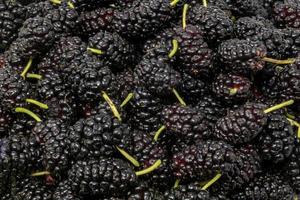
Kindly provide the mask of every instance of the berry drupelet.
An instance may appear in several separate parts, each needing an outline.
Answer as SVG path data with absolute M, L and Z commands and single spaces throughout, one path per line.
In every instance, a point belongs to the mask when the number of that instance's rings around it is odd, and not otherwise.
M 39 16 L 43 17 L 47 15 L 48 13 L 57 8 L 58 7 L 51 2 L 49 1 L 39 1 L 37 2 L 33 2 L 27 5 L 26 6 L 26 19 L 36 17 L 34 16 Z
M 37 91 L 39 98 L 49 107 L 43 111 L 43 115 L 47 115 L 47 118 L 59 118 L 63 120 L 67 123 L 71 122 L 75 120 L 76 110 L 76 106 L 75 97 L 71 91 L 71 86 L 65 83 L 60 73 L 56 71 L 52 70 L 48 70 L 38 82 L 37 85 Z
M 37 158 L 34 156 L 38 154 L 39 149 L 35 148 L 35 141 L 20 134 L 12 134 L 7 137 L 0 140 L 0 167 L 1 171 L 0 176 L 0 183 L 1 187 L 0 192 L 1 196 L 6 192 L 7 192 L 16 184 L 16 181 L 29 176 L 32 172 L 38 165 Z
M 295 99 L 295 100 L 299 99 L 300 95 L 300 89 L 299 91 L 300 83 L 299 79 L 300 75 L 300 62 L 298 57 L 295 62 L 295 63 L 289 65 L 285 65 L 279 72 L 274 73 L 274 75 L 269 79 L 271 80 L 266 81 L 266 84 L 263 89 L 269 92 L 270 96 L 274 98 L 275 99 L 280 100 Z
M 102 111 L 95 115 L 90 117 L 86 119 L 81 119 L 76 122 L 70 129 L 71 153 L 76 156 L 76 159 L 82 159 L 86 157 L 91 157 L 112 156 L 116 151 L 117 153 L 116 146 L 124 149 L 124 145 L 128 144 L 128 140 L 130 140 L 130 129 L 128 125 L 122 123 L 110 113 L 107 113 L 106 111 Z
M 284 1 L 286 2 L 279 2 L 275 3 L 273 12 L 274 11 L 273 15 L 275 20 L 279 26 L 283 27 L 287 27 L 300 28 L 300 5 L 298 1 L 288 0 Z
M 250 182 L 260 173 L 262 169 L 261 164 L 261 159 L 258 153 L 253 145 L 246 145 L 235 149 L 236 157 L 233 170 L 232 173 L 228 173 L 228 174 L 223 176 L 213 185 L 211 189 L 212 193 L 216 193 L 220 191 L 226 191 L 227 193 L 234 190 L 243 188 L 246 184 Z
M 166 145 L 162 143 L 154 141 L 152 134 L 146 133 L 143 131 L 137 130 L 133 130 L 132 137 L 132 154 L 139 164 L 139 169 L 144 169 L 148 168 L 152 165 L 159 160 L 161 160 L 161 165 L 154 171 L 150 174 L 146 174 L 139 179 L 146 181 L 148 185 L 158 189 L 162 191 L 166 188 L 171 187 L 175 180 L 172 175 L 169 165 L 169 156 Z
M 212 90 L 213 92 L 216 96 L 218 98 L 222 101 L 227 104 L 238 103 L 242 103 L 248 100 L 251 95 L 251 87 L 252 83 L 251 82 L 248 78 L 241 76 L 230 74 L 220 74 L 213 83 L 212 86 Z
M 130 6 L 125 8 L 126 9 L 118 10 L 114 13 L 113 29 L 120 34 L 126 37 L 133 38 L 144 38 L 158 31 L 163 27 L 167 26 L 170 22 L 175 13 L 175 9 L 174 8 L 169 0 L 141 0 L 135 1 Z
M 211 131 L 212 131 L 218 119 L 226 115 L 226 110 L 222 105 L 222 104 L 219 100 L 214 97 L 210 95 L 206 95 L 208 96 L 203 96 L 197 103 L 195 106 L 195 109 L 197 109 L 199 113 L 205 114 L 204 115 L 205 117 L 208 122 L 208 125 Z
M 99 59 L 104 61 L 105 65 L 109 66 L 113 69 L 123 69 L 131 65 L 134 59 L 134 50 L 133 45 L 132 45 L 115 32 L 112 33 L 107 31 L 100 31 L 92 37 L 89 38 L 88 49 L 95 49 L 100 50 L 99 54 L 97 56 Z
M 267 116 L 263 110 L 266 106 L 262 104 L 256 103 L 247 103 L 236 110 L 230 112 L 225 116 L 219 119 L 216 124 L 213 134 L 218 138 L 226 141 L 233 144 L 238 144 L 250 142 L 252 140 L 262 131 L 267 122 Z
M 0 137 L 1 137 L 7 134 L 9 129 L 12 124 L 14 120 L 14 119 L 11 112 L 7 111 L 0 106 Z
M 161 122 L 160 121 L 160 114 L 163 107 L 162 104 L 161 100 L 153 95 L 146 89 L 142 87 L 135 87 L 133 91 L 133 98 L 129 103 L 130 115 L 132 116 L 131 119 L 130 117 L 132 126 L 141 130 L 146 131 L 149 133 L 152 131 L 156 131 L 159 127 Z
M 131 93 L 134 88 L 135 83 L 134 82 L 134 77 L 133 70 L 130 68 L 126 69 L 125 69 L 121 72 L 116 74 L 117 90 L 118 90 L 117 93 L 119 94 L 119 98 L 123 100 L 124 99 Z
M 105 66 L 103 62 L 99 60 L 95 57 L 86 55 L 80 59 L 73 62 L 65 69 L 64 69 L 67 75 L 67 80 L 68 84 L 72 86 L 73 93 L 78 95 L 79 100 L 82 102 L 89 102 L 91 103 L 98 102 L 102 99 L 101 92 L 105 92 L 112 96 L 116 95 L 117 89 L 117 84 L 115 78 L 115 76 L 109 68 L 109 67 Z
M 38 65 L 39 73 L 43 74 L 48 72 L 46 71 L 49 70 L 54 70 L 58 72 L 63 72 L 63 75 L 67 74 L 71 71 L 68 71 L 69 66 L 71 62 L 75 62 L 82 59 L 85 52 L 86 52 L 87 46 L 79 37 L 61 37 L 53 46 L 42 59 L 40 63 Z
M 209 44 L 214 44 L 228 38 L 230 38 L 233 33 L 233 23 L 229 16 L 222 10 L 218 7 L 212 6 L 205 7 L 201 5 L 196 5 L 190 9 L 189 14 L 188 12 L 187 23 L 189 23 L 195 25 L 199 25 L 200 29 L 203 31 L 203 35 L 204 35 Z
M 24 21 L 25 17 L 24 13 L 25 9 L 25 7 L 21 5 L 19 1 L 14 1 L 2 0 L 0 3 L 0 30 L 1 28 L 0 35 L 0 45 L 1 49 L 7 49 L 13 40 L 15 40 L 18 36 L 18 31 L 19 29 L 22 25 Z
M 281 71 L 278 77 L 278 83 L 280 94 L 280 98 L 283 99 L 299 99 L 300 97 L 300 58 L 298 58 L 294 64 L 289 65 L 284 68 L 282 72 Z
M 13 197 L 13 199 L 18 199 L 31 200 L 35 199 L 44 200 L 52 200 L 52 194 L 53 188 L 47 186 L 41 181 L 36 180 L 32 179 L 32 180 L 29 179 L 22 189 L 14 195 L 12 195 Z
M 194 77 L 204 77 L 208 75 L 212 66 L 212 62 L 213 54 L 212 50 L 209 48 L 203 37 L 204 35 L 200 29 L 196 26 L 191 25 L 187 25 L 183 31 L 182 27 L 174 27 L 175 36 L 174 38 L 178 41 L 179 49 L 178 56 L 179 62 L 181 66 L 180 68 L 187 73 Z
M 300 164 L 300 142 L 298 138 L 295 143 L 295 147 L 292 153 L 288 159 L 286 161 L 282 170 L 282 174 L 285 179 L 288 180 L 289 184 L 292 186 L 295 191 L 299 193 L 300 189 L 300 170 L 299 172 Z
M 184 199 L 195 200 L 216 200 L 218 199 L 211 196 L 210 196 L 209 192 L 205 190 L 203 190 L 198 186 L 195 184 L 191 184 L 187 185 L 181 185 L 177 187 L 165 192 L 164 196 L 166 200 L 180 200 Z
M 0 69 L 0 96 L 1 104 L 5 110 L 12 112 L 11 111 L 16 107 L 24 105 L 26 97 L 27 98 L 33 98 L 36 96 L 29 83 L 23 80 L 21 76 L 13 69 L 9 67 L 5 67 Z
M 238 38 L 243 39 L 258 40 L 264 43 L 267 49 L 267 56 L 270 57 L 280 59 L 285 59 L 297 56 L 300 47 L 298 39 L 299 37 L 300 31 L 296 29 L 291 28 L 281 29 L 276 29 L 270 21 L 263 18 L 255 17 L 257 18 L 251 17 L 243 17 L 238 19 L 235 25 L 236 33 Z
M 114 15 L 115 9 L 109 8 L 101 7 L 91 11 L 85 11 L 81 12 L 79 19 L 80 23 L 79 25 L 80 27 L 80 34 L 84 35 L 85 36 L 92 36 L 99 32 L 101 30 L 107 30 L 111 29 L 112 23 L 112 22 Z
M 53 199 L 58 200 L 80 200 L 80 198 L 76 195 L 73 193 L 70 182 L 67 180 L 60 182 L 58 186 L 56 188 L 53 193 Z
M 156 189 L 148 188 L 141 188 L 143 189 L 139 189 L 133 192 L 128 196 L 127 200 L 162 200 L 164 199 L 162 194 L 158 191 Z M 119 200 L 118 198 L 117 200 Z
M 172 156 L 172 161 L 171 166 L 175 177 L 181 180 L 191 180 L 204 181 L 209 180 L 213 177 L 218 173 L 225 175 L 231 172 L 234 168 L 234 163 L 237 159 L 233 147 L 229 145 L 222 141 L 215 141 L 210 140 L 199 142 L 195 145 L 188 146 Z
M 1 30 L 0 35 L 0 41 L 1 39 L 0 45 L 1 49 L 5 49 L 8 48 L 12 41 L 16 38 L 17 38 L 18 29 L 20 28 L 23 22 L 23 19 L 21 18 L 16 17 L 14 14 L 9 11 L 4 11 L 0 10 L 0 26 Z
M 167 106 L 163 109 L 161 114 L 162 116 L 162 122 L 166 127 L 167 130 L 174 134 L 178 137 L 182 137 L 186 139 L 188 138 L 192 139 L 197 140 L 204 138 L 208 138 L 210 135 L 210 130 L 208 126 L 208 123 L 204 115 L 196 110 L 195 108 L 186 106 L 178 105 L 170 105 L 172 106 Z
M 263 160 L 269 161 L 273 163 L 277 163 L 283 161 L 290 156 L 293 150 L 295 142 L 295 134 L 292 127 L 290 123 L 285 116 L 281 115 L 271 114 L 268 118 L 267 124 L 262 133 L 258 136 L 257 147 Z
M 67 171 L 70 166 L 71 160 L 71 149 L 70 151 L 71 142 L 69 137 L 68 126 L 64 124 L 62 120 L 58 119 L 49 119 L 48 121 L 42 122 L 36 124 L 32 131 L 35 136 L 37 141 L 41 146 L 43 152 L 42 159 L 44 169 L 50 172 L 55 178 L 60 179 L 65 176 L 65 172 Z
M 182 96 L 187 104 L 196 104 L 201 98 L 202 97 L 208 94 L 211 90 L 210 83 L 199 78 L 192 77 L 192 76 L 184 72 L 182 73 L 181 74 L 182 80 L 182 84 L 179 90 L 182 95 Z
M 134 71 L 134 75 L 135 77 L 136 83 L 141 85 L 148 89 L 150 92 L 156 95 L 163 96 L 170 96 L 172 93 L 172 89 L 180 87 L 181 79 L 180 73 L 174 70 L 168 63 L 164 62 L 164 60 L 160 58 L 150 58 L 144 57 L 140 63 L 137 66 Z
M 86 195 L 91 195 L 112 196 L 117 196 L 126 194 L 137 182 L 137 177 L 134 171 L 130 168 L 128 164 L 123 161 L 119 159 L 109 158 L 102 158 L 98 160 L 78 161 L 74 164 L 68 173 L 70 184 L 71 182 L 72 191 L 77 194 Z
M 249 40 L 230 39 L 222 42 L 218 48 L 218 53 L 220 61 L 224 64 L 228 71 L 235 73 L 240 73 L 247 74 L 250 72 L 255 72 L 260 70 L 264 68 L 265 62 L 261 59 L 266 56 L 267 51 L 265 46 L 261 42 Z
M 268 17 L 268 13 L 266 9 L 263 6 L 263 2 L 259 0 L 238 0 L 230 1 L 231 0 L 227 1 L 230 6 L 232 11 L 235 16 L 259 16 L 267 18 Z
M 55 9 L 48 13 L 45 17 L 37 16 L 27 19 L 24 23 L 22 27 L 19 32 L 18 37 L 11 45 L 7 52 L 7 57 L 10 64 L 14 65 L 18 65 L 26 63 L 30 58 L 34 58 L 40 56 L 45 50 L 53 45 L 54 41 L 64 34 L 62 33 L 69 32 L 74 29 L 77 23 L 78 13 L 73 9 L 71 9 L 66 6 L 61 6 L 57 9 Z
M 281 177 L 275 174 L 265 174 L 258 176 L 252 181 L 243 188 L 241 190 L 235 191 L 233 195 L 229 199 L 238 200 L 252 199 L 259 200 L 288 200 L 293 199 L 294 193 L 293 195 L 293 190 L 289 184 L 284 181 Z

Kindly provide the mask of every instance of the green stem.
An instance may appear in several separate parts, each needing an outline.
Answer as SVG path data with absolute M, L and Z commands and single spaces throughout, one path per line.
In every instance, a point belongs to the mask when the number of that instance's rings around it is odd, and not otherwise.
M 271 107 L 265 110 L 264 109 L 264 113 L 266 113 L 266 114 L 282 108 L 293 104 L 294 102 L 294 100 L 288 100 L 290 101 L 286 101 Z
M 186 21 L 187 17 L 187 13 L 189 6 L 188 4 L 184 4 L 182 18 L 182 26 L 185 31 L 187 25 Z
M 49 1 L 55 4 L 59 4 L 57 5 L 61 4 L 61 1 L 60 0 L 51 0 Z
M 87 50 L 95 54 L 102 55 L 104 52 L 103 51 L 99 49 L 91 48 L 88 47 Z
M 178 46 L 178 41 L 174 39 L 172 41 L 172 47 L 173 47 L 168 56 L 170 58 L 171 58 L 177 53 L 179 45 Z
M 174 0 L 172 1 L 171 1 L 170 5 L 173 7 L 177 5 L 177 3 L 181 0 Z
M 73 9 L 75 8 L 74 4 L 72 2 L 68 1 L 67 3 L 70 8 Z
M 144 175 L 149 173 L 153 171 L 158 168 L 161 164 L 162 163 L 161 160 L 157 160 L 153 165 L 148 168 L 144 169 L 140 171 L 137 171 L 136 174 L 138 176 Z
M 40 79 L 38 80 L 42 79 L 42 76 L 38 74 L 28 73 L 27 73 L 26 77 L 29 78 Z
M 166 127 L 164 124 L 163 127 L 162 125 L 156 133 L 155 133 L 154 137 L 154 141 L 157 141 L 159 137 L 162 132 L 162 131 L 166 129 Z
M 180 181 L 181 180 L 177 179 L 174 184 L 173 188 L 177 188 L 179 185 Z
M 42 121 L 36 114 L 29 110 L 25 108 L 19 107 L 18 106 L 15 110 L 15 112 L 20 113 L 24 113 L 30 116 L 38 122 L 41 122 Z
M 218 173 L 215 177 L 205 184 L 205 185 L 200 189 L 205 190 L 218 180 L 222 175 L 223 174 Z
M 128 160 L 135 166 L 138 167 L 140 166 L 140 163 L 134 158 L 124 150 L 118 147 L 116 147 L 119 152 Z
M 129 93 L 123 102 L 121 103 L 120 107 L 125 107 L 123 106 L 127 105 L 128 102 L 133 98 L 134 94 L 133 93 Z
M 236 94 L 238 90 L 237 88 L 231 88 L 229 92 L 229 95 L 232 96 Z
M 44 171 L 40 172 L 32 173 L 31 176 L 34 177 L 41 176 L 50 175 L 50 172 L 48 171 Z
M 26 77 L 26 75 L 30 68 L 32 64 L 32 60 L 33 61 L 31 57 L 28 62 L 27 63 L 27 64 L 24 69 L 22 73 L 21 74 L 21 78 L 22 76 L 24 80 Z
M 263 61 L 275 64 L 282 65 L 289 64 L 293 64 L 296 60 L 297 59 L 291 58 L 284 60 L 279 60 L 271 58 L 265 57 L 262 58 Z
M 102 91 L 102 96 L 104 99 L 109 105 L 115 117 L 120 121 L 121 121 L 121 116 L 116 107 L 105 91 Z
M 178 100 L 182 106 L 186 106 L 186 104 L 182 97 L 180 96 L 176 89 L 173 88 L 173 92 Z
M 47 104 L 45 104 L 33 99 L 26 99 L 26 102 L 31 103 L 38 106 L 43 109 L 48 109 L 49 108 Z

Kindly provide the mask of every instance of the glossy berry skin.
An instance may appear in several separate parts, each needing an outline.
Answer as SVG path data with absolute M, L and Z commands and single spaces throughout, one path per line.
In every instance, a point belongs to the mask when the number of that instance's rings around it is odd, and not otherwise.
M 263 111 L 266 105 L 255 103 L 247 103 L 239 108 L 228 113 L 227 116 L 220 118 L 217 122 L 213 134 L 218 138 L 226 141 L 233 144 L 240 144 L 249 142 L 255 138 L 263 129 L 264 126 L 267 122 L 267 115 Z
M 42 59 L 40 63 L 38 65 L 39 72 L 45 74 L 43 73 L 47 73 L 48 70 L 55 70 L 58 74 L 58 72 L 63 73 L 62 76 L 68 75 L 69 71 L 68 71 L 70 63 L 83 59 L 83 56 L 86 51 L 87 47 L 87 43 L 83 42 L 81 38 L 74 36 L 76 37 L 61 37 L 47 53 Z
M 300 96 L 300 58 L 298 58 L 298 59 L 295 63 L 290 65 L 282 71 L 279 75 L 278 80 L 278 84 L 281 98 L 286 100 L 293 99 L 298 99 Z
M 215 198 L 211 197 L 208 191 L 202 190 L 201 189 L 199 186 L 191 184 L 187 185 L 180 185 L 179 187 L 169 190 L 165 192 L 164 196 L 166 200 L 179 200 L 183 199 L 196 200 L 216 200 Z
M 214 126 L 218 119 L 225 115 L 226 115 L 226 111 L 222 104 L 219 100 L 214 97 L 210 95 L 207 95 L 200 99 L 195 106 L 195 107 L 198 111 L 200 113 L 204 114 L 205 117 L 208 122 L 209 127 L 211 131 L 213 130 Z
M 109 66 L 113 69 L 123 69 L 127 67 L 132 64 L 134 56 L 134 47 L 129 42 L 124 39 L 118 34 L 114 32 L 102 31 L 100 31 L 92 37 L 89 38 L 89 40 L 88 47 L 93 48 L 100 49 L 103 53 L 100 55 L 96 55 L 99 59 L 104 61 L 105 65 Z
M 261 42 L 248 40 L 230 39 L 231 40 L 226 40 L 221 43 L 218 48 L 218 52 L 221 63 L 223 63 L 227 69 L 227 70 L 235 73 L 239 73 L 246 74 L 252 72 L 258 71 L 264 68 L 265 62 L 261 60 L 266 54 L 266 47 Z
M 150 93 L 146 88 L 140 87 L 136 87 L 133 91 L 134 96 L 133 98 L 129 103 L 130 109 L 129 107 L 132 116 L 131 119 L 132 126 L 137 128 L 148 132 L 155 131 L 158 129 L 161 124 L 160 118 L 160 114 L 163 107 L 162 104 L 161 100 Z
M 74 29 L 76 25 L 78 14 L 74 9 L 70 10 L 68 7 L 62 6 L 58 8 L 60 9 L 55 9 L 48 13 L 45 17 L 37 16 L 26 20 L 23 25 L 19 32 L 18 37 L 11 45 L 7 52 L 8 61 L 12 66 L 25 65 L 29 59 L 39 56 L 49 48 L 54 43 L 55 39 L 59 38 L 63 33 L 68 32 Z
M 85 195 L 100 195 L 104 196 L 115 195 L 124 195 L 130 188 L 136 184 L 137 178 L 134 172 L 128 165 L 125 161 L 119 159 L 109 158 L 105 158 L 97 160 L 78 161 L 74 164 L 68 174 L 71 183 L 72 191 L 78 194 Z
M 204 39 L 204 35 L 198 26 L 188 25 L 184 31 L 182 27 L 178 27 L 174 28 L 175 34 L 174 38 L 178 40 L 179 46 L 178 58 L 179 60 L 181 66 L 182 64 L 183 71 L 184 71 L 194 77 L 204 77 L 209 73 L 212 66 L 213 52 L 208 46 Z
M 209 180 L 215 176 L 219 172 L 225 175 L 232 172 L 236 158 L 236 154 L 231 146 L 222 141 L 215 141 L 209 140 L 207 141 L 199 142 L 195 145 L 188 146 L 184 148 L 179 152 L 175 153 L 172 157 L 172 161 L 171 166 L 175 177 L 182 180 L 192 180 L 196 179 L 201 181 Z
M 263 131 L 258 138 L 258 144 L 257 146 L 260 151 L 260 156 L 261 154 L 262 159 L 275 163 L 281 162 L 288 158 L 291 154 L 294 148 L 295 140 L 295 134 L 292 127 L 290 123 L 285 116 L 281 115 L 275 115 L 269 115 L 267 124 Z
M 162 26 L 166 26 L 171 20 L 172 16 L 175 12 L 174 8 L 170 5 L 170 1 L 166 0 L 143 0 L 139 1 L 136 1 L 128 7 L 120 11 L 115 12 L 113 24 L 113 29 L 120 34 L 126 37 L 133 38 L 143 38 L 152 34 L 159 30 Z
M 211 189 L 212 193 L 216 193 L 220 191 L 226 191 L 227 193 L 238 189 L 242 189 L 245 185 L 252 181 L 262 170 L 262 161 L 260 157 L 260 155 L 256 149 L 256 147 L 252 145 L 244 145 L 244 146 L 237 148 L 235 148 L 236 158 L 234 166 L 234 170 L 230 173 L 221 177 L 215 184 L 211 186 Z
M 232 20 L 228 17 L 224 11 L 217 7 L 213 6 L 211 6 L 205 7 L 201 5 L 197 5 L 193 7 L 192 8 L 189 12 L 188 19 L 187 17 L 188 23 L 195 25 L 199 25 L 200 28 L 203 32 L 206 40 L 210 43 L 214 44 L 217 42 L 219 42 L 228 38 L 233 34 L 233 24 Z
M 283 180 L 281 176 L 270 174 L 265 174 L 258 176 L 251 182 L 239 191 L 236 191 L 230 198 L 234 200 L 267 200 L 288 200 L 293 199 L 294 194 L 292 189 L 290 185 Z
M 113 18 L 115 10 L 111 8 L 105 8 L 101 7 L 91 11 L 82 11 L 79 17 L 80 25 L 80 33 L 83 35 L 92 36 L 99 32 L 100 30 L 109 29 L 111 28 Z
M 48 119 L 50 120 L 36 124 L 32 131 L 43 152 L 42 157 L 42 163 L 44 168 L 49 170 L 53 176 L 55 176 L 57 180 L 59 180 L 66 176 L 64 175 L 69 168 L 71 163 L 71 153 L 70 149 L 71 145 L 71 142 L 69 138 L 68 125 L 64 124 L 62 120 L 56 119 Z
M 207 138 L 210 134 L 207 121 L 206 122 L 205 116 L 192 107 L 187 107 L 179 105 L 174 105 L 165 107 L 162 111 L 162 121 L 168 131 L 170 131 L 177 135 L 178 138 L 182 137 L 186 139 L 193 139 L 195 140 L 203 138 Z
M 299 160 L 300 156 L 300 142 L 298 138 L 295 142 L 295 147 L 292 153 L 289 158 L 285 161 L 284 166 L 282 172 L 283 177 L 287 180 L 288 180 L 289 184 L 292 186 L 295 191 L 299 192 L 300 190 L 300 172 L 299 170 L 300 164 Z
M 16 107 L 22 106 L 26 103 L 23 101 L 27 98 L 34 98 L 35 94 L 31 87 L 29 83 L 24 81 L 20 75 L 13 69 L 9 67 L 5 67 L 0 69 L 0 97 L 1 103 L 4 109 L 10 112 Z
M 89 117 L 85 119 L 79 119 L 74 125 L 70 127 L 71 153 L 75 156 L 76 160 L 82 159 L 87 156 L 93 158 L 98 158 L 104 156 L 112 156 L 117 152 L 116 147 L 124 148 L 130 138 L 130 130 L 128 124 L 122 124 L 116 117 L 112 116 L 111 112 L 107 113 L 107 112 L 103 110 L 93 116 Z
M 76 106 L 75 95 L 71 91 L 71 85 L 65 82 L 62 75 L 58 71 L 49 69 L 44 75 L 42 79 L 38 81 L 37 86 L 38 99 L 49 107 L 44 111 L 43 115 L 47 115 L 48 118 L 59 118 L 63 120 L 67 124 L 71 123 L 76 120 Z
M 152 134 L 146 133 L 143 131 L 133 130 L 132 139 L 133 140 L 132 145 L 133 145 L 132 150 L 132 154 L 139 162 L 141 166 L 137 169 L 141 170 L 149 167 L 154 164 L 157 160 L 161 160 L 161 165 L 154 171 L 149 174 L 140 177 L 140 179 L 146 181 L 149 185 L 149 187 L 160 188 L 160 191 L 165 191 L 161 188 L 166 188 L 171 186 L 175 181 L 171 171 L 170 166 L 169 154 L 167 146 L 163 143 L 153 141 L 153 137 Z
M 5 111 L 1 106 L 0 108 L 0 135 L 2 135 L 2 136 L 7 134 L 13 121 L 13 117 L 11 112 Z
M 47 187 L 42 181 L 30 180 L 30 178 L 20 191 L 13 195 L 12 196 L 17 199 L 32 200 L 32 199 L 47 200 L 51 200 L 52 198 L 52 194 L 53 188 L 49 187 Z
M 281 59 L 285 59 L 297 56 L 299 49 L 299 42 L 297 38 L 299 38 L 300 31 L 294 28 L 278 29 L 273 25 L 270 21 L 263 18 L 248 17 L 244 17 L 238 19 L 235 26 L 236 30 L 237 37 L 241 39 L 245 39 L 256 40 L 263 42 L 267 49 L 267 56 L 273 58 Z
M 136 82 L 137 83 L 142 85 L 146 88 L 152 93 L 161 96 L 170 96 L 172 93 L 172 89 L 174 88 L 178 88 L 180 84 L 181 80 L 180 73 L 179 73 L 172 68 L 168 63 L 164 62 L 164 60 L 160 58 L 156 59 L 157 58 L 152 58 L 148 59 L 146 56 L 138 65 L 135 69 L 134 74 Z
M 106 92 L 110 96 L 114 96 L 115 92 L 117 91 L 115 77 L 109 67 L 105 66 L 103 62 L 98 60 L 94 57 L 87 56 L 78 63 L 72 63 L 74 64 L 69 70 L 75 69 L 70 73 L 72 73 L 68 78 L 69 83 L 72 85 L 74 93 L 77 94 L 81 102 L 99 102 L 102 98 L 102 91 Z
M 34 171 L 38 169 L 35 168 L 39 165 L 40 149 L 38 149 L 36 142 L 32 136 L 27 137 L 19 133 L 17 134 L 14 133 L 5 138 L 0 139 L 0 167 L 1 171 L 0 176 L 1 177 L 0 182 L 0 194 L 2 195 L 10 190 L 14 187 L 18 187 L 20 181 Z M 18 181 L 14 180 L 18 179 Z
M 251 82 L 248 78 L 231 74 L 220 74 L 213 83 L 212 88 L 213 91 L 216 96 L 225 103 L 231 104 L 232 103 L 238 103 L 246 101 L 251 95 Z
M 56 189 L 54 190 L 53 195 L 53 199 L 60 200 L 80 200 L 80 198 L 76 195 L 73 193 L 70 182 L 68 180 L 60 182 Z
M 300 6 L 299 2 L 295 1 L 288 1 L 284 3 L 276 3 L 274 7 L 274 18 L 277 23 L 282 27 L 288 27 L 299 28 L 300 26 Z

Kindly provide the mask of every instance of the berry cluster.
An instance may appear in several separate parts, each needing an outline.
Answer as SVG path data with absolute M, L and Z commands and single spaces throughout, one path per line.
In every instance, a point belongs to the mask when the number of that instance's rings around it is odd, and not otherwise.
M 293 200 L 300 199 L 300 0 L 84 0 L 0 0 L 0 200 L 7 200 Z

